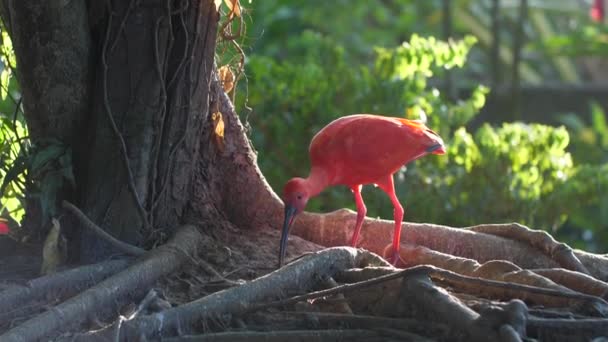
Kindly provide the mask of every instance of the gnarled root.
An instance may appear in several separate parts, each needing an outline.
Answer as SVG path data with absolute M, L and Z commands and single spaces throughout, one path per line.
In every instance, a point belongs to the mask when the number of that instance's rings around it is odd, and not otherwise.
M 39 305 L 33 305 L 34 302 L 41 303 L 49 303 L 51 297 L 55 301 L 67 298 L 93 285 L 98 283 L 109 276 L 122 270 L 130 264 L 131 259 L 121 259 L 119 260 L 111 260 L 92 265 L 83 266 L 56 273 L 31 280 L 22 286 L 17 286 L 3 291 L 0 295 L 0 322 L 4 323 L 9 322 L 13 319 L 18 317 L 27 315 L 39 309 Z
M 155 315 L 142 316 L 124 324 L 123 338 L 128 339 L 144 333 L 149 337 L 165 336 L 167 334 L 180 334 L 202 320 L 226 314 L 242 314 L 258 307 L 260 302 L 288 294 L 305 292 L 313 287 L 319 281 L 319 276 L 332 276 L 335 271 L 351 268 L 358 264 L 359 255 L 354 249 L 346 248 L 333 248 L 308 255 L 276 271 L 240 286 L 217 292 L 197 300 L 162 312 Z
M 582 271 L 599 280 L 608 281 L 608 257 L 571 249 L 565 245 L 557 243 L 546 232 L 532 230 L 519 225 L 507 224 L 475 226 L 474 231 L 466 228 L 461 229 L 431 224 L 413 223 L 403 223 L 402 243 L 419 246 L 423 246 L 438 252 L 475 260 L 481 263 L 493 260 L 502 260 L 509 261 L 524 269 L 556 268 L 563 264 L 568 268 Z M 357 214 L 351 210 L 343 209 L 326 214 L 302 213 L 295 221 L 292 233 L 317 244 L 325 246 L 337 246 L 346 245 L 352 233 Z M 387 244 L 392 240 L 393 221 L 366 218 L 363 225 L 359 246 L 381 256 Z M 531 236 L 533 242 L 526 242 L 525 238 L 511 239 L 511 235 L 519 236 L 523 234 Z M 517 232 L 512 234 L 508 233 L 512 228 Z
M 481 264 L 474 260 L 450 255 L 431 250 L 424 247 L 401 244 L 401 258 L 408 267 L 427 264 L 449 270 L 459 274 L 493 280 L 509 282 L 564 291 L 572 290 L 606 299 L 608 295 L 608 284 L 585 274 L 560 268 L 550 269 L 524 270 L 509 261 L 501 260 L 489 261 Z
M 83 322 L 88 318 L 94 318 L 100 312 L 113 312 L 117 311 L 118 306 L 134 295 L 139 296 L 146 292 L 156 280 L 171 273 L 177 269 L 185 262 L 190 260 L 201 240 L 201 236 L 196 227 L 192 226 L 184 226 L 177 231 L 175 237 L 166 244 L 144 255 L 142 259 L 125 270 L 105 280 L 97 285 L 39 315 L 6 332 L 0 336 L 0 341 L 26 341 L 39 340 L 48 335 L 58 333 Z
M 467 229 L 475 232 L 494 235 L 526 243 L 538 249 L 557 262 L 563 268 L 586 274 L 590 274 L 588 270 L 580 261 L 569 246 L 563 243 L 559 243 L 550 235 L 546 232 L 541 230 L 534 230 L 517 223 L 509 224 L 490 224 L 474 226 Z

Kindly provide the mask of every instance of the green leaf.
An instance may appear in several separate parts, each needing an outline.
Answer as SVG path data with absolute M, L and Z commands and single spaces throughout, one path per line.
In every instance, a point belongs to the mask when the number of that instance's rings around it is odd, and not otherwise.
M 11 70 L 5 66 L 4 66 L 1 73 L 0 74 L 0 98 L 4 101 L 8 95 L 8 91 L 11 74 Z
M 5 191 L 7 187 L 10 183 L 18 178 L 27 168 L 27 157 L 24 155 L 19 155 L 13 162 L 13 163 L 7 171 L 2 183 L 0 187 L 0 196 L 3 196 Z

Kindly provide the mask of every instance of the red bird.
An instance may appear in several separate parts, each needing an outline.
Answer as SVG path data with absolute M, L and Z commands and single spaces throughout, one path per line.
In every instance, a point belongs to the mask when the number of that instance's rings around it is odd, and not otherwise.
M 328 186 L 347 185 L 354 194 L 357 210 L 357 219 L 351 242 L 352 247 L 356 247 L 366 210 L 361 194 L 362 185 L 375 184 L 389 196 L 394 207 L 394 218 L 395 224 L 392 248 L 393 252 L 391 262 L 395 264 L 399 257 L 401 227 L 404 211 L 395 193 L 394 187 L 393 174 L 404 165 L 427 154 L 445 154 L 445 148 L 441 137 L 420 122 L 399 118 L 365 114 L 356 114 L 336 119 L 315 135 L 310 144 L 309 153 L 312 167 L 308 178 L 293 178 L 286 183 L 283 194 L 283 200 L 285 204 L 285 214 L 279 253 L 279 268 L 283 263 L 289 230 L 296 215 L 303 211 L 309 199 L 317 195 Z

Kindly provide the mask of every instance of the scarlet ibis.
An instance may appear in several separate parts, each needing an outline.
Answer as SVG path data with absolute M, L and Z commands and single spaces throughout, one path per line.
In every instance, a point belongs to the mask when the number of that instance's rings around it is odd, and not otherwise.
M 401 227 L 404 211 L 395 193 L 393 174 L 404 165 L 427 154 L 445 154 L 444 142 L 439 135 L 425 126 L 422 122 L 400 118 L 366 114 L 357 114 L 339 118 L 330 123 L 313 137 L 309 149 L 311 164 L 310 175 L 306 178 L 292 178 L 285 185 L 283 195 L 285 210 L 279 254 L 279 268 L 283 263 L 289 230 L 297 214 L 303 211 L 309 199 L 317 195 L 330 185 L 347 185 L 354 195 L 357 211 L 355 228 L 351 241 L 353 248 L 357 245 L 362 224 L 367 211 L 361 195 L 362 184 L 375 184 L 389 196 L 394 208 L 394 230 L 392 247 L 393 255 L 390 261 L 395 264 L 399 257 Z

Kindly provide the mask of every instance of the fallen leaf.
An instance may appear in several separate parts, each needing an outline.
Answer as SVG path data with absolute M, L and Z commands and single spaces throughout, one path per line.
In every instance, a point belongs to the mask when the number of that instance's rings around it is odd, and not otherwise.
M 232 18 L 234 16 L 240 17 L 241 15 L 240 5 L 239 0 L 224 0 L 224 1 L 230 10 L 229 17 L 230 18 Z
M 225 93 L 229 93 L 232 89 L 234 85 L 235 76 L 228 65 L 223 65 L 225 66 L 220 67 L 219 72 L 218 70 L 220 80 L 222 83 Z
M 223 119 L 222 114 L 221 112 L 216 112 L 212 114 L 212 119 L 214 126 L 213 132 L 214 132 L 215 141 L 216 145 L 220 151 L 224 151 L 224 123 Z
M 41 268 L 41 275 L 45 275 L 55 273 L 60 266 L 64 264 L 67 256 L 66 242 L 64 237 L 61 232 L 61 227 L 59 221 L 54 218 L 52 220 L 52 226 L 48 233 L 43 246 L 43 258 Z

